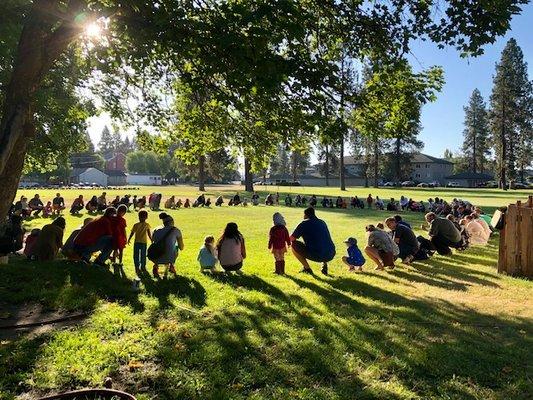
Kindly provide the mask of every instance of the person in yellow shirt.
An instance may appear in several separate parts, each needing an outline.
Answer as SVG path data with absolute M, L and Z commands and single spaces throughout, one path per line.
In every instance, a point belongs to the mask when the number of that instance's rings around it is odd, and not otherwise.
M 137 273 L 142 270 L 146 270 L 147 248 L 148 238 L 152 242 L 151 227 L 146 221 L 148 217 L 148 212 L 144 210 L 138 211 L 139 222 L 134 224 L 129 235 L 128 244 L 130 243 L 133 236 L 135 236 L 134 240 L 133 257 L 135 269 Z

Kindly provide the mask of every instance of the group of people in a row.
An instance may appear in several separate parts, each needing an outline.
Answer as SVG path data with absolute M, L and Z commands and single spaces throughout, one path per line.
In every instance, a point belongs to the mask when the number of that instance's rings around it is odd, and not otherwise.
M 386 203 L 378 196 L 374 198 L 370 193 L 366 199 L 361 199 L 357 196 L 346 198 L 339 196 L 335 199 L 325 196 L 320 199 L 315 195 L 308 196 L 299 194 L 294 197 L 288 193 L 283 200 L 285 206 L 334 208 L 341 209 L 372 209 L 392 211 L 417 211 L 424 212 L 428 209 L 440 214 L 448 210 L 449 204 L 440 199 L 429 199 L 429 205 L 427 209 L 423 201 L 416 202 L 401 195 L 399 202 L 392 198 Z M 92 196 L 87 202 L 81 194 L 70 204 L 70 214 L 79 215 L 84 209 L 90 214 L 95 215 L 103 212 L 110 206 L 117 208 L 121 205 L 125 205 L 127 209 L 136 211 L 148 208 L 153 211 L 157 211 L 161 209 L 162 193 L 152 193 L 149 197 L 126 194 L 117 196 L 110 200 L 106 197 L 108 193 L 104 192 L 99 196 Z M 63 197 L 58 192 L 53 199 L 44 204 L 39 194 L 35 194 L 33 198 L 29 200 L 26 196 L 22 195 L 19 200 L 11 206 L 10 214 L 20 215 L 24 218 L 43 216 L 43 217 L 58 216 L 67 208 Z M 224 196 L 219 196 L 213 201 L 201 193 L 193 202 L 187 198 L 183 200 L 173 195 L 165 200 L 163 207 L 168 210 L 184 208 L 209 207 L 213 204 L 218 207 L 225 204 Z M 228 206 L 245 206 L 252 205 L 257 206 L 262 203 L 259 194 L 255 191 L 250 198 L 242 197 L 238 192 L 227 201 Z M 280 194 L 267 194 L 263 203 L 268 206 L 280 205 Z

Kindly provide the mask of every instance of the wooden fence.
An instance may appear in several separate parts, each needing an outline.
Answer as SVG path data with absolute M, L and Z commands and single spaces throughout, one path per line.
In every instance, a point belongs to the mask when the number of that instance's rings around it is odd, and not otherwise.
M 498 272 L 514 276 L 519 276 L 533 278 L 533 196 L 529 196 L 528 201 L 524 204 L 519 201 L 515 204 L 509 205 L 505 214 L 505 219 L 504 226 L 500 233 L 498 268 Z

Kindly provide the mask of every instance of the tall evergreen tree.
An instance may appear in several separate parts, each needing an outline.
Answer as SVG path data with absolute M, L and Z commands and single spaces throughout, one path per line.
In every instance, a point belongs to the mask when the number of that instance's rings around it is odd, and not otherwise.
M 115 148 L 113 136 L 110 130 L 106 124 L 103 129 L 101 134 L 101 138 L 98 144 L 98 149 L 100 153 L 104 154 L 108 152 L 114 151 Z
M 399 182 L 409 179 L 412 169 L 412 165 L 411 161 L 413 154 L 422 150 L 424 146 L 423 142 L 418 139 L 417 136 L 420 131 L 420 127 L 418 126 L 408 135 L 404 135 L 388 141 L 386 144 L 386 148 L 388 153 L 384 158 L 383 174 L 385 179 L 392 180 Z
M 528 78 L 527 64 L 524 60 L 523 54 L 515 39 L 511 38 L 507 43 L 502 53 L 500 62 L 496 64 L 496 73 L 494 77 L 494 84 L 490 100 L 491 105 L 490 118 L 490 126 L 496 158 L 496 173 L 498 177 L 500 187 L 505 189 L 508 181 L 516 179 L 517 173 L 517 155 L 519 147 L 530 139 L 531 133 L 520 127 L 527 127 L 528 109 L 531 96 L 531 85 Z
M 290 157 L 290 170 L 292 177 L 293 181 L 298 181 L 298 175 L 305 174 L 306 168 L 310 165 L 309 154 L 308 152 L 304 152 L 300 150 L 292 150 Z
M 464 123 L 465 127 L 463 132 L 464 138 L 464 143 L 462 149 L 464 155 L 468 162 L 469 171 L 476 173 L 485 171 L 487 157 L 490 153 L 488 118 L 488 114 L 486 109 L 486 105 L 479 90 L 475 89 L 472 93 L 468 105 L 464 107 L 465 117 Z
M 270 163 L 270 173 L 273 175 L 285 175 L 289 173 L 290 167 L 289 153 L 288 152 L 285 145 L 281 144 L 277 146 L 277 151 Z

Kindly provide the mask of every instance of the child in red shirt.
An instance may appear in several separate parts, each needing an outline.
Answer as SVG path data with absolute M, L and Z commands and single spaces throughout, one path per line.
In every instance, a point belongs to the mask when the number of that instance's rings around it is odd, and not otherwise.
M 126 231 L 127 223 L 124 217 L 127 211 L 127 206 L 123 204 L 117 208 L 117 214 L 113 218 L 112 224 L 113 236 L 113 250 L 114 248 L 112 259 L 114 263 L 120 266 L 122 265 L 123 255 L 123 250 L 127 243 L 127 235 Z M 118 257 L 118 263 L 115 262 Z
M 273 221 L 274 225 L 270 230 L 268 247 L 271 251 L 275 259 L 275 273 L 280 275 L 285 274 L 285 261 L 284 259 L 287 248 L 291 245 L 289 233 L 286 227 L 286 223 L 283 217 L 280 213 L 276 212 L 273 216 Z

